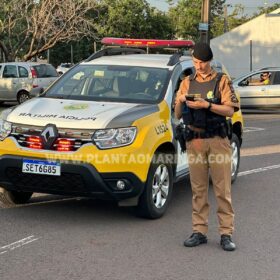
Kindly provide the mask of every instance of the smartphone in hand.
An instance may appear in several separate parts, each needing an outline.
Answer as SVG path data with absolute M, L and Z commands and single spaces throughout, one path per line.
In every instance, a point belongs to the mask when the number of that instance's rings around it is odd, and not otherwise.
M 201 94 L 189 94 L 185 96 L 186 100 L 191 101 L 195 101 L 197 97 L 198 98 L 201 98 Z

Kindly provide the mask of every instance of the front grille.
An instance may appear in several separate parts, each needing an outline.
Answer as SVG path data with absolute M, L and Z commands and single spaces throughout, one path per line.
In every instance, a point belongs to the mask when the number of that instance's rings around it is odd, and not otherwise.
M 31 190 L 35 190 L 38 192 L 50 192 L 52 191 L 66 193 L 87 193 L 86 185 L 83 178 L 80 174 L 66 173 L 62 173 L 61 176 L 52 176 L 48 175 L 32 174 L 22 173 L 21 168 L 12 167 L 8 167 L 5 172 L 7 177 L 13 185 L 17 187 L 26 191 Z
M 59 136 L 54 143 L 48 150 L 57 150 L 59 141 L 67 140 L 71 142 L 71 145 L 69 145 L 69 151 L 75 151 L 85 144 L 92 143 L 92 136 L 94 132 L 93 130 L 85 130 L 63 129 L 59 129 L 58 132 Z M 41 134 L 44 128 L 45 127 L 37 127 L 25 125 L 24 126 L 20 125 L 15 125 L 14 123 L 11 134 L 17 141 L 20 146 L 25 147 L 30 147 L 31 142 L 29 141 L 30 137 L 36 137 L 41 138 Z M 47 148 L 42 147 L 43 150 Z

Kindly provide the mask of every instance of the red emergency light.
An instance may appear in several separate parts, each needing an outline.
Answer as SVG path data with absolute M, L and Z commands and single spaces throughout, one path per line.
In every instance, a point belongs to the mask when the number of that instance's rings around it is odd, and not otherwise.
M 31 136 L 27 137 L 27 145 L 28 143 L 27 147 L 29 148 L 36 149 L 42 149 L 43 147 L 43 145 L 41 137 L 37 136 Z
M 58 139 L 57 141 L 57 145 L 56 150 L 59 151 L 64 152 L 73 151 L 74 144 L 74 140 L 62 139 Z
M 161 40 L 155 39 L 157 40 L 151 39 L 132 39 L 120 38 L 106 37 L 101 40 L 101 44 L 108 45 L 122 46 L 131 47 L 142 47 L 157 48 L 168 47 L 172 48 L 185 47 L 194 47 L 195 43 L 191 40 Z

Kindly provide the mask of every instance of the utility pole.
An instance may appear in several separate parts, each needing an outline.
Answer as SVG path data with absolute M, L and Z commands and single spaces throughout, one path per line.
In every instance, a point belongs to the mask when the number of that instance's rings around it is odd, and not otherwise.
M 71 64 L 73 65 L 74 64 L 73 57 L 73 46 L 71 43 L 70 47 L 71 57 Z
M 224 32 L 225 34 L 228 30 L 228 26 L 227 17 L 228 14 L 227 11 L 227 6 L 225 3 L 224 8 Z
M 201 22 L 199 26 L 200 34 L 200 41 L 203 42 L 208 43 L 209 45 L 210 40 L 209 35 L 210 11 L 210 0 L 203 0 L 202 3 L 201 18 Z

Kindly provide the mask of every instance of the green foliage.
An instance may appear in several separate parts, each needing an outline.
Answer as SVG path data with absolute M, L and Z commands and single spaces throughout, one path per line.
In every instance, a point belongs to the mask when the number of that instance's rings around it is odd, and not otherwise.
M 176 37 L 182 37 L 186 39 L 192 39 L 196 41 L 198 40 L 200 34 L 199 33 L 198 27 L 201 20 L 201 14 L 202 0 L 179 0 L 176 6 L 169 8 L 168 15 L 175 29 Z M 213 0 L 211 2 L 210 21 L 210 25 L 213 29 L 212 23 L 216 17 L 221 17 L 223 13 L 223 6 L 226 0 Z
M 135 38 L 174 39 L 179 38 L 198 40 L 200 35 L 198 28 L 201 18 L 201 12 L 202 0 L 177 0 L 165 0 L 169 5 L 169 10 L 165 13 L 150 6 L 147 0 L 70 0 L 38 0 L 2 0 L 0 7 L 0 48 L 7 58 L 12 60 L 16 57 L 29 59 L 36 55 L 46 57 L 46 50 L 50 48 L 50 62 L 55 65 L 71 61 L 71 44 L 73 48 L 73 59 L 75 63 L 89 56 L 93 51 L 93 38 L 98 44 L 104 36 Z M 260 8 L 258 12 L 252 16 L 244 15 L 244 6 L 236 5 L 233 11 L 225 19 L 224 10 L 225 0 L 211 0 L 210 25 L 210 38 L 218 36 L 261 14 L 280 8 L 280 3 L 268 7 Z M 79 15 L 75 12 L 74 23 L 66 27 L 66 23 L 73 13 L 67 8 L 80 2 Z M 91 8 L 84 13 L 83 3 L 91 3 Z M 62 19 L 63 11 L 69 11 Z M 46 5 L 46 9 L 42 10 L 42 5 Z M 86 21 L 89 25 L 82 25 Z M 48 7 L 52 7 L 51 13 Z M 61 33 L 63 27 L 64 31 Z
M 213 37 L 215 37 L 219 36 L 228 31 L 233 29 L 246 22 L 250 19 L 249 16 L 245 15 L 244 12 L 244 6 L 240 4 L 239 5 L 235 5 L 235 6 L 231 14 L 228 14 L 226 19 L 224 16 L 220 17 L 216 17 L 213 19 L 212 26 L 212 32 Z
M 98 30 L 100 37 L 110 36 L 115 37 L 147 38 L 169 38 L 173 34 L 172 27 L 167 16 L 162 12 L 154 8 L 151 8 L 146 0 L 104 0 L 102 12 L 99 17 L 99 25 Z
M 73 56 L 73 62 L 74 64 L 79 62 L 85 59 L 91 55 L 94 51 L 93 46 L 93 42 L 87 38 L 83 38 L 83 39 L 79 41 L 75 41 L 67 43 L 58 43 L 54 48 L 50 49 L 49 62 L 56 67 L 60 64 L 63 63 L 70 63 L 71 61 L 71 46 L 72 44 Z M 47 58 L 47 54 L 45 52 L 44 54 L 44 58 Z
M 252 18 L 253 18 L 265 13 L 269 13 L 279 8 L 280 8 L 280 4 L 278 3 L 276 3 L 270 6 L 264 7 L 260 7 L 258 8 L 258 12 L 253 15 Z

